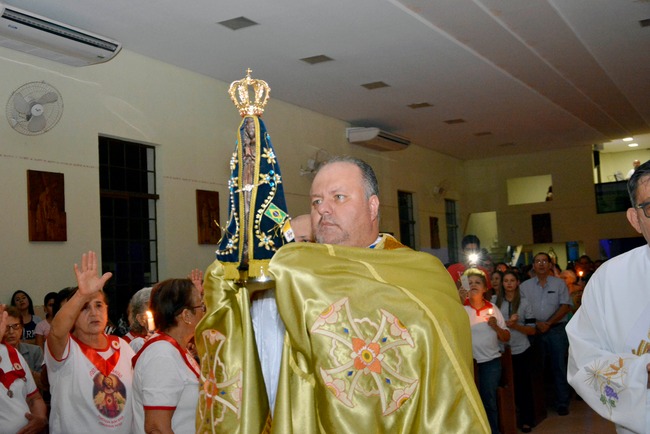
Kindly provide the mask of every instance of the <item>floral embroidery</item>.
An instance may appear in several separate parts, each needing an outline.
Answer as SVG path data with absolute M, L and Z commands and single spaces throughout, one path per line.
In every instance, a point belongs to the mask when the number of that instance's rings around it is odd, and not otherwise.
M 358 370 L 363 370 L 363 374 L 367 374 L 371 371 L 377 373 L 381 373 L 381 360 L 384 356 L 380 354 L 380 348 L 379 344 L 372 342 L 368 343 L 358 338 L 352 338 L 353 351 L 356 355 L 354 362 L 354 367 Z
M 234 151 L 232 155 L 229 164 L 231 173 L 234 170 L 237 165 L 238 159 L 237 151 Z M 238 144 L 236 141 L 236 146 L 237 148 Z
M 407 341 L 409 345 L 413 346 L 413 341 L 408 331 L 398 318 L 386 311 L 382 310 L 382 312 L 390 323 L 391 325 L 390 330 L 391 336 L 398 336 Z
M 345 298 L 331 305 L 320 314 L 319 317 L 313 325 L 311 330 L 319 328 L 325 323 L 330 324 L 335 324 L 338 320 L 338 314 L 341 309 L 348 299 Z
M 276 163 L 276 158 L 273 149 L 272 149 L 265 147 L 264 150 L 264 154 L 263 152 L 262 157 L 267 159 L 267 163 L 270 165 L 275 165 Z
M 258 247 L 263 247 L 267 250 L 270 250 L 275 244 L 274 239 L 266 234 L 262 234 L 258 239 L 260 240 L 258 244 Z
M 281 183 L 281 176 L 274 171 L 275 170 L 270 170 L 268 173 L 259 175 L 260 179 L 260 183 L 265 183 L 270 185 L 273 189 L 276 185 Z
M 378 313 L 379 323 L 369 318 L 353 318 L 349 300 L 346 296 L 327 307 L 315 320 L 310 330 L 312 334 L 322 336 L 328 339 L 327 363 L 321 363 L 319 370 L 324 385 L 339 401 L 349 407 L 355 407 L 355 394 L 370 399 L 380 399 L 383 415 L 389 415 L 406 403 L 417 392 L 418 378 L 410 378 L 406 375 L 403 360 L 409 348 L 414 348 L 414 341 L 407 328 L 396 316 L 381 308 Z
M 606 361 L 597 361 L 586 368 L 587 376 L 586 382 L 592 386 L 594 390 L 600 393 L 600 402 L 607 407 L 610 413 L 618 405 L 620 393 L 626 389 L 625 384 L 625 378 L 628 372 L 625 363 L 625 359 L 620 357 L 613 364 Z
M 223 422 L 229 410 L 233 412 L 239 420 L 240 415 L 242 395 L 242 372 L 240 368 L 233 375 L 229 375 L 229 371 L 220 358 L 220 352 L 227 340 L 226 336 L 214 329 L 206 329 L 201 334 L 206 350 L 201 360 L 201 385 L 199 393 L 199 405 L 198 412 L 201 421 L 209 420 L 214 424 L 213 428 Z

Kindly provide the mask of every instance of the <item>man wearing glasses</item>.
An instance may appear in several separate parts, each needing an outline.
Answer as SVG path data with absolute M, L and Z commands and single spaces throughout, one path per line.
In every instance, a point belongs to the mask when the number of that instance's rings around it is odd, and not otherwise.
M 531 305 L 535 316 L 537 333 L 532 340 L 534 353 L 541 357 L 543 361 L 549 360 L 555 389 L 556 406 L 557 412 L 561 417 L 569 414 L 570 389 L 566 378 L 567 372 L 566 356 L 568 349 L 568 342 L 565 329 L 568 314 L 571 309 L 571 301 L 567 287 L 564 281 L 551 275 L 553 265 L 548 254 L 542 252 L 535 255 L 533 265 L 534 277 L 522 283 L 520 287 L 522 297 L 526 298 Z
M 644 245 L 609 260 L 598 268 L 588 283 L 583 296 L 582 305 L 566 328 L 570 344 L 568 375 L 569 382 L 586 402 L 602 416 L 616 423 L 618 433 L 650 433 L 650 246 Z M 627 184 L 632 206 L 627 211 L 627 219 L 634 229 L 650 244 L 650 160 L 636 168 Z

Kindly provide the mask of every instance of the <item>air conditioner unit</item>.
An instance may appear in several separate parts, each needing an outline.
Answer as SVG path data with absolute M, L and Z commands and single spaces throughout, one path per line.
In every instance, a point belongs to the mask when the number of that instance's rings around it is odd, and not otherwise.
M 92 34 L 83 30 L 69 26 L 18 8 L 0 3 L 0 46 L 24 52 L 33 55 L 73 66 L 85 66 L 108 61 L 116 55 L 121 49 L 121 44 L 98 35 Z
M 346 135 L 349 143 L 358 145 L 380 151 L 394 151 L 406 149 L 411 143 L 409 139 L 390 133 L 383 131 L 378 128 L 368 128 L 357 127 L 353 128 L 346 128 Z

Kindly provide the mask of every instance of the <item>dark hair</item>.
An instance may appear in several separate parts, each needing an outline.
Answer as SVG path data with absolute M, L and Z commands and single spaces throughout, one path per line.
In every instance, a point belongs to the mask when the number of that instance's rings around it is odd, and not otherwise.
M 19 319 L 21 326 L 24 325 L 22 315 L 20 311 L 14 306 L 10 306 L 5 309 L 6 313 L 7 311 L 8 316 L 13 317 Z
M 466 249 L 464 248 L 469 244 L 476 244 L 478 249 L 480 250 L 480 240 L 477 236 L 472 234 L 468 234 L 462 238 L 461 245 L 462 249 Z
M 639 183 L 641 179 L 645 177 L 650 176 L 650 159 L 635 169 L 627 184 L 628 193 L 630 198 L 632 208 L 637 205 L 636 200 L 636 194 Z
M 353 164 L 359 168 L 361 172 L 364 185 L 364 189 L 367 199 L 374 195 L 379 195 L 379 191 L 378 182 L 374 171 L 370 165 L 364 161 L 355 157 L 344 155 L 342 156 L 335 156 L 329 159 L 320 165 L 317 172 L 327 165 L 340 162 Z
M 78 289 L 78 287 L 66 287 L 59 291 L 57 295 L 53 309 L 53 318 L 58 313 L 61 308 L 61 305 L 65 302 L 71 299 Z M 104 301 L 108 305 L 108 299 L 105 293 L 101 291 L 103 295 Z
M 521 300 L 521 296 L 519 286 L 518 284 L 515 290 L 515 294 L 513 299 L 511 303 L 512 312 L 517 312 L 519 308 Z M 505 288 L 502 284 L 502 286 L 497 294 L 496 304 L 500 308 L 502 303 L 505 298 Z M 517 280 L 519 282 L 521 281 L 519 275 L 516 271 L 512 270 L 507 270 L 509 271 L 504 272 L 502 277 L 505 278 L 506 275 L 510 275 L 514 276 Z
M 46 306 L 49 301 L 52 300 L 56 300 L 56 298 L 58 294 L 57 292 L 49 292 L 45 295 L 44 300 L 44 306 Z
M 501 287 L 503 287 L 503 278 L 505 273 L 495 269 L 490 275 L 490 281 L 494 274 L 498 274 L 500 276 L 501 280 Z M 499 288 L 493 288 L 495 291 L 496 293 Z
M 542 255 L 546 256 L 547 260 L 548 263 L 552 263 L 552 261 L 550 255 L 546 252 L 539 252 L 533 256 L 533 262 L 538 256 Z
M 35 315 L 33 304 L 33 302 L 30 296 L 25 291 L 21 290 L 16 290 L 13 294 L 11 298 L 11 306 L 16 306 L 16 305 L 14 300 L 16 295 L 20 293 L 24 294 L 27 298 L 29 303 L 28 306 L 28 311 L 31 315 Z
M 46 294 L 44 298 L 44 309 L 47 307 L 48 303 L 50 300 L 54 300 L 54 305 L 56 305 L 56 299 L 58 295 L 56 292 L 50 292 Z M 46 312 L 46 318 L 49 318 L 48 314 Z
M 191 308 L 192 300 L 192 289 L 195 287 L 190 279 L 185 278 L 183 279 L 168 279 L 157 284 L 152 289 L 150 299 L 150 308 L 153 314 L 156 329 L 160 331 L 165 331 L 177 325 L 177 315 L 187 308 Z

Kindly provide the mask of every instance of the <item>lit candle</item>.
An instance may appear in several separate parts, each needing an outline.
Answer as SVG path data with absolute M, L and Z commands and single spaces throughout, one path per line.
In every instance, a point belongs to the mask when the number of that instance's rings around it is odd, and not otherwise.
M 493 315 L 493 310 L 494 309 L 490 308 L 488 310 L 488 315 L 491 315 L 489 316 Z
M 582 278 L 582 277 L 584 273 L 582 270 L 578 272 L 579 277 Z
M 155 326 L 153 316 L 151 312 L 152 311 L 146 311 L 147 321 L 147 327 L 149 332 L 153 332 L 155 330 Z

